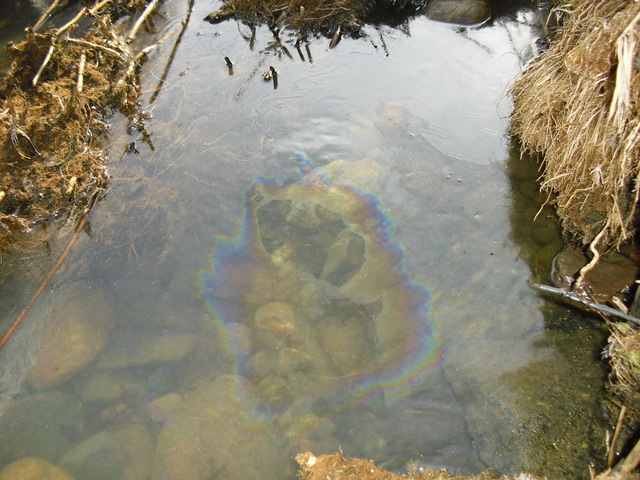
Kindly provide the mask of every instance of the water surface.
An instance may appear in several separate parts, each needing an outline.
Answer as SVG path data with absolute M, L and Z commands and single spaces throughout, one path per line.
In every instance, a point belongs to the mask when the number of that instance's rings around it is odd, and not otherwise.
M 90 227 L 10 343 L 2 350 L 5 433 L 2 465 L 23 456 L 41 457 L 64 467 L 78 478 L 195 478 L 251 476 L 294 477 L 293 455 L 303 450 L 368 457 L 400 472 L 408 462 L 472 473 L 491 466 L 512 474 L 523 470 L 572 478 L 583 476 L 601 434 L 599 392 L 603 375 L 597 363 L 598 332 L 568 319 L 557 329 L 563 311 L 547 306 L 527 284 L 546 275 L 545 266 L 561 246 L 558 227 L 547 210 L 533 222 L 542 202 L 533 183 L 536 166 L 521 160 L 508 135 L 509 87 L 535 48 L 537 13 L 524 9 L 480 29 L 463 29 L 417 17 L 398 27 L 368 26 L 362 39 L 344 39 L 332 50 L 327 39 L 314 39 L 296 49 L 295 38 L 283 33 L 279 44 L 268 29 L 230 22 L 212 26 L 200 20 L 218 4 L 197 0 L 190 16 L 186 2 L 163 3 L 157 38 L 165 38 L 143 66 L 143 105 L 151 114 L 146 133 L 125 134 L 127 120 L 115 114 L 109 139 L 111 186 L 90 215 Z M 64 247 L 70 228 L 48 235 L 48 252 L 13 252 L 5 259 L 3 326 L 16 317 Z M 46 346 L 84 333 L 104 344 L 86 367 L 58 385 L 32 369 Z M 262 78 L 272 65 L 279 72 L 277 85 Z M 233 76 L 226 67 L 225 55 L 233 61 Z M 125 441 L 131 454 L 118 450 Z

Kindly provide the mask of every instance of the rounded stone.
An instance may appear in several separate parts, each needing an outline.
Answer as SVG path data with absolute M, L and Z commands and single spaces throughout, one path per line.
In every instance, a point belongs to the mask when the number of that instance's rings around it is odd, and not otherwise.
M 74 478 L 56 466 L 39 458 L 32 458 L 28 457 L 13 462 L 0 470 L 0 480 L 74 480 Z
M 284 302 L 276 301 L 264 305 L 257 310 L 254 316 L 255 335 L 259 343 L 263 344 L 264 346 L 276 348 L 287 343 L 295 329 L 295 317 L 294 312 L 291 306 Z
M 83 436 L 86 426 L 86 419 L 87 413 L 79 398 L 53 390 L 44 392 L 38 392 L 18 399 L 12 400 L 0 419 L 0 465 L 5 464 L 24 457 L 36 457 L 47 461 L 54 462 L 73 445 L 73 439 Z
M 476 25 L 481 24 L 487 21 L 491 18 L 491 6 L 487 0 L 432 0 L 424 10 L 425 15 L 430 19 L 436 21 L 461 25 Z
M 30 385 L 37 390 L 44 390 L 58 386 L 69 380 L 82 369 L 93 362 L 107 344 L 109 331 L 113 327 L 114 323 L 109 303 L 100 290 L 83 288 L 71 284 L 65 292 L 56 299 L 39 342 L 40 349 L 34 356 L 34 362 L 29 372 Z
M 630 258 L 617 252 L 613 252 L 601 258 L 594 268 L 585 275 L 584 282 L 593 300 L 599 303 L 607 303 L 617 292 L 624 292 L 631 288 L 640 273 L 640 265 Z M 552 283 L 557 287 L 571 290 L 573 283 L 578 276 L 580 269 L 588 263 L 589 259 L 580 248 L 573 247 L 566 247 L 553 259 L 552 274 Z

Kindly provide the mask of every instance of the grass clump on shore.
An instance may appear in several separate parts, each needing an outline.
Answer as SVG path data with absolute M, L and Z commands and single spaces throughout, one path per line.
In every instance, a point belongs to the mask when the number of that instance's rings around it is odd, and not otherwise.
M 526 151 L 543 154 L 542 188 L 547 191 L 556 207 L 565 231 L 574 239 L 599 251 L 619 246 L 631 239 L 637 226 L 640 172 L 640 80 L 638 56 L 640 28 L 640 3 L 623 0 L 575 0 L 566 10 L 565 21 L 548 50 L 528 68 L 512 88 L 515 110 L 512 120 L 512 130 L 521 140 Z

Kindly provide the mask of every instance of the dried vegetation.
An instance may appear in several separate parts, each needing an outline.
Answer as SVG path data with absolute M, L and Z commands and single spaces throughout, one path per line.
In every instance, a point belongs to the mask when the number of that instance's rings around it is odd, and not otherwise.
M 213 23 L 232 18 L 266 24 L 273 28 L 288 28 L 298 32 L 302 35 L 321 33 L 327 35 L 333 35 L 338 31 L 344 31 L 352 35 L 357 35 L 363 23 L 380 17 L 383 12 L 387 15 L 397 13 L 413 13 L 426 4 L 426 0 L 381 0 L 373 1 L 351 0 L 226 0 L 222 8 L 208 15 L 205 19 Z
M 623 0 L 577 0 L 561 4 L 564 20 L 548 51 L 530 65 L 512 89 L 515 106 L 511 130 L 521 138 L 525 150 L 541 155 L 543 168 L 540 184 L 556 207 L 565 231 L 571 239 L 590 247 L 591 259 L 581 270 L 573 286 L 577 294 L 584 295 L 589 289 L 582 289 L 585 274 L 594 267 L 604 252 L 631 242 L 639 225 L 638 204 L 640 193 L 640 3 Z M 637 478 L 633 472 L 640 461 L 640 442 L 615 466 L 619 446 L 634 439 L 633 431 L 640 423 L 640 335 L 635 324 L 611 324 L 612 332 L 606 352 L 612 367 L 612 391 L 616 407 L 612 409 L 614 417 L 618 412 L 618 423 L 609 444 L 608 470 L 596 478 Z
M 640 27 L 640 3 L 623 0 L 575 0 L 566 12 L 566 19 L 548 51 L 529 67 L 512 89 L 515 105 L 512 126 L 513 132 L 520 137 L 526 150 L 544 154 L 544 171 L 542 175 L 542 188 L 550 193 L 566 232 L 576 239 L 600 252 L 609 247 L 617 247 L 631 239 L 637 225 L 640 137 L 640 80 L 638 54 Z
M 84 8 L 67 24 L 40 34 L 36 32 L 51 12 L 47 12 L 34 28 L 27 29 L 26 40 L 16 45 L 10 43 L 7 47 L 12 59 L 11 69 L 4 79 L 0 92 L 0 139 L 3 156 L 0 166 L 0 249 L 4 248 L 39 223 L 61 216 L 81 212 L 106 185 L 107 174 L 99 137 L 109 129 L 104 119 L 116 109 L 139 120 L 137 99 L 139 93 L 135 78 L 136 68 L 146 51 L 134 56 L 129 45 L 158 0 L 147 3 L 143 0 L 102 0 L 90 8 Z M 126 35 L 113 25 L 118 18 L 139 14 L 139 19 Z M 90 25 L 79 35 L 79 22 Z M 58 0 L 53 2 L 51 11 L 59 4 Z M 134 122 L 132 128 L 141 126 Z
M 430 468 L 422 468 L 417 465 L 408 465 L 408 476 L 393 473 L 378 467 L 371 461 L 357 458 L 344 458 L 341 454 L 321 455 L 317 457 L 308 451 L 295 457 L 300 466 L 299 475 L 300 480 L 323 480 L 327 479 L 340 480 L 538 480 L 539 478 L 532 475 L 523 473 L 515 477 L 501 476 L 488 471 L 476 475 L 466 476 L 451 475 L 447 470 L 437 470 Z

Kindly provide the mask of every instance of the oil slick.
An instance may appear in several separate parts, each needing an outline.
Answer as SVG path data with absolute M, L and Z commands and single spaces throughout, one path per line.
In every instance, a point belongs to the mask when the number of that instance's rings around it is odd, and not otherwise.
M 403 251 L 392 242 L 392 218 L 374 193 L 386 170 L 370 158 L 352 162 L 335 161 L 320 167 L 302 154 L 296 156 L 300 177 L 281 183 L 273 179 L 257 179 L 246 194 L 243 213 L 233 231 L 217 233 L 206 267 L 198 273 L 199 296 L 210 313 L 210 347 L 216 360 L 214 368 L 206 367 L 163 424 L 157 443 L 151 477 L 157 480 L 193 479 L 282 478 L 293 455 L 305 450 L 334 451 L 342 444 L 362 444 L 367 452 L 385 447 L 380 431 L 390 421 L 385 409 L 396 399 L 406 399 L 414 384 L 423 386 L 430 371 L 444 359 L 443 341 L 430 310 L 430 290 L 412 281 L 402 269 Z
M 333 162 L 320 168 L 300 154 L 297 161 L 303 178 L 280 183 L 271 179 L 258 179 L 247 193 L 243 217 L 234 232 L 217 234 L 207 267 L 199 272 L 200 297 L 211 314 L 215 332 L 223 341 L 223 347 L 236 375 L 246 379 L 263 404 L 263 413 L 274 416 L 284 438 L 322 436 L 331 431 L 338 419 L 364 406 L 369 407 L 404 395 L 444 358 L 443 342 L 430 310 L 430 292 L 427 287 L 412 281 L 402 270 L 403 250 L 392 242 L 392 219 L 376 195 L 357 185 L 371 185 L 371 178 L 382 173 L 382 167 L 373 161 Z

